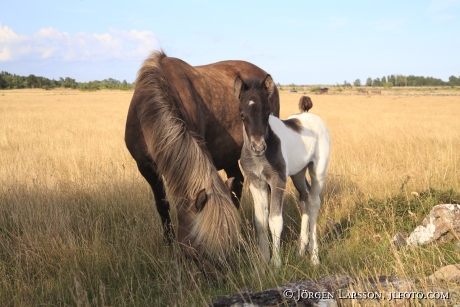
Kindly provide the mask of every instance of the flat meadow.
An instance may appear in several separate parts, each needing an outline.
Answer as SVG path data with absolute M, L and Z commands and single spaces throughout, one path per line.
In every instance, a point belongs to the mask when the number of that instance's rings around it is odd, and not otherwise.
M 160 222 L 150 188 L 139 173 L 124 144 L 124 124 L 133 91 L 108 91 L 84 92 L 73 90 L 0 90 L 0 302 L 5 306 L 197 306 L 207 305 L 220 295 L 232 294 L 246 288 L 259 291 L 296 280 L 339 274 L 358 276 L 390 275 L 423 278 L 445 265 L 460 263 L 460 251 L 455 241 L 398 251 L 389 243 L 395 232 L 411 232 L 437 203 L 460 203 L 460 96 L 420 95 L 407 95 L 399 89 L 382 91 L 383 95 L 359 95 L 353 92 L 322 95 L 307 92 L 314 102 L 310 112 L 320 115 L 328 126 L 331 134 L 331 156 L 318 222 L 321 265 L 312 267 L 307 257 L 301 258 L 296 255 L 300 218 L 300 209 L 293 184 L 289 182 L 284 211 L 285 226 L 282 239 L 283 267 L 277 273 L 257 260 L 251 197 L 246 187 L 242 199 L 243 235 L 247 243 L 237 254 L 237 270 L 228 274 L 226 283 L 216 285 L 206 280 L 191 261 L 180 258 L 176 244 L 168 248 L 163 242 Z M 281 91 L 281 119 L 298 112 L 297 104 L 302 92 Z M 335 223 L 341 230 L 334 232 L 328 226 Z

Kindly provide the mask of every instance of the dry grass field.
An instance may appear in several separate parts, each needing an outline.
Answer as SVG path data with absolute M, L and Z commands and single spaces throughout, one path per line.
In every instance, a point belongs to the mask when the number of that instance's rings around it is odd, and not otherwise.
M 399 192 L 403 184 L 407 192 L 425 190 L 431 187 L 440 188 L 452 188 L 458 191 L 460 184 L 459 164 L 460 160 L 460 122 L 455 119 L 455 110 L 460 110 L 460 96 L 441 97 L 433 96 L 413 96 L 353 95 L 348 96 L 338 95 L 310 95 L 313 101 L 313 107 L 310 112 L 317 114 L 324 119 L 330 130 L 332 141 L 332 150 L 329 168 L 327 192 L 338 196 L 341 204 L 351 205 L 363 197 L 389 197 Z M 281 117 L 284 118 L 297 111 L 297 105 L 300 94 L 284 93 L 281 97 L 282 102 Z
M 239 270 L 229 275 L 227 284 L 215 286 L 204 279 L 193 264 L 180 258 L 173 247 L 168 249 L 162 242 L 161 229 L 150 189 L 139 173 L 124 145 L 124 124 L 132 92 L 114 91 L 83 92 L 70 90 L 0 90 L 0 301 L 4 306 L 162 306 L 205 305 L 220 295 L 232 293 L 248 286 L 257 291 L 301 278 L 313 278 L 334 274 L 370 275 L 427 276 L 441 266 L 460 262 L 459 250 L 451 243 L 398 252 L 389 245 L 389 238 L 397 231 L 410 231 L 417 226 L 435 203 L 460 201 L 460 100 L 459 96 L 351 95 L 309 95 L 313 101 L 312 113 L 320 115 L 329 127 L 332 140 L 332 152 L 319 220 L 321 265 L 313 268 L 306 259 L 298 259 L 295 254 L 299 220 L 299 209 L 292 184 L 286 197 L 285 228 L 283 235 L 283 268 L 276 274 L 268 268 L 263 275 L 251 264 L 253 251 L 240 252 Z M 281 92 L 281 118 L 297 112 L 297 103 L 301 93 Z M 242 213 L 246 218 L 246 237 L 252 242 L 251 198 L 246 190 L 242 202 Z M 339 222 L 344 230 L 340 237 L 327 236 L 327 220 Z M 421 194 L 420 198 L 412 195 L 413 190 Z

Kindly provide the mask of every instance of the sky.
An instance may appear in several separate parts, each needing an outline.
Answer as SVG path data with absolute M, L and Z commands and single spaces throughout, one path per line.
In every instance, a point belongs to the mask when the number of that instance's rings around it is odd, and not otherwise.
M 168 56 L 179 58 L 194 66 L 225 60 L 245 60 L 255 64 L 271 74 L 277 84 L 341 84 L 345 81 L 352 83 L 358 78 L 364 84 L 368 77 L 374 78 L 397 74 L 433 77 L 448 81 L 449 76 L 460 76 L 460 0 L 446 0 L 328 1 L 270 1 L 235 0 L 231 1 L 190 0 L 186 1 L 167 0 L 159 1 L 100 1 L 96 0 L 48 1 L 2 0 L 0 7 L 0 71 L 27 76 L 32 74 L 53 79 L 69 77 L 81 82 L 111 78 L 133 82 L 144 59 L 154 50 L 163 49 Z

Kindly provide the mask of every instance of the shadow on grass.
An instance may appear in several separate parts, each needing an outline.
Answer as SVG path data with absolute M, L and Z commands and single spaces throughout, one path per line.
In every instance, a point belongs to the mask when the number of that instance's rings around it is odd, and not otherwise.
M 10 306 L 38 305 L 74 305 L 76 292 L 75 279 L 87 294 L 89 304 L 96 306 L 101 306 L 101 298 L 105 297 L 104 304 L 120 306 L 173 305 L 181 301 L 196 305 L 202 305 L 219 295 L 230 293 L 245 286 L 252 286 L 256 290 L 274 286 L 283 281 L 362 269 L 380 261 L 393 261 L 384 233 L 404 231 L 410 232 L 420 223 L 433 206 L 442 203 L 459 203 L 460 193 L 452 190 L 441 191 L 432 189 L 421 192 L 416 196 L 403 193 L 387 199 L 364 199 L 353 207 L 353 212 L 330 227 L 324 224 L 318 236 L 320 243 L 320 257 L 325 261 L 318 267 L 312 267 L 307 258 L 299 259 L 294 256 L 297 246 L 300 223 L 300 211 L 296 193 L 288 193 L 285 200 L 283 242 L 284 266 L 277 276 L 267 267 L 265 273 L 257 271 L 257 266 L 251 266 L 257 246 L 253 222 L 253 211 L 251 197 L 246 190 L 242 200 L 242 209 L 244 236 L 249 250 L 241 249 L 235 271 L 226 284 L 215 287 L 206 280 L 191 261 L 182 259 L 177 244 L 170 247 L 164 246 L 159 219 L 150 189 L 128 184 L 112 185 L 90 190 L 80 190 L 70 185 L 61 187 L 57 192 L 38 187 L 14 186 L 3 190 L 0 195 L 0 282 L 2 289 L 0 300 Z M 331 178 L 324 192 L 323 198 L 339 197 L 340 185 L 345 184 L 343 180 L 335 181 Z M 435 262 L 442 256 L 450 262 L 458 261 L 454 252 L 428 252 Z M 380 242 L 373 237 L 380 234 Z M 409 254 L 407 262 L 412 261 Z

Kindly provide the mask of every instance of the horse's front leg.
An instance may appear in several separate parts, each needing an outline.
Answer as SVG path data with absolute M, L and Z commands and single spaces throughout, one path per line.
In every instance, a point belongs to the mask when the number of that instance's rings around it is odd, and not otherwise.
M 274 179 L 270 185 L 271 189 L 271 198 L 269 220 L 269 225 L 272 236 L 273 251 L 272 256 L 272 264 L 277 268 L 281 266 L 280 245 L 280 240 L 283 227 L 283 221 L 282 212 L 284 197 L 286 186 L 286 181 L 278 178 Z
M 270 258 L 269 244 L 268 235 L 268 184 L 264 181 L 257 178 L 251 178 L 249 188 L 251 192 L 253 198 L 255 217 L 255 224 L 258 237 L 259 248 L 263 257 L 268 262 Z

